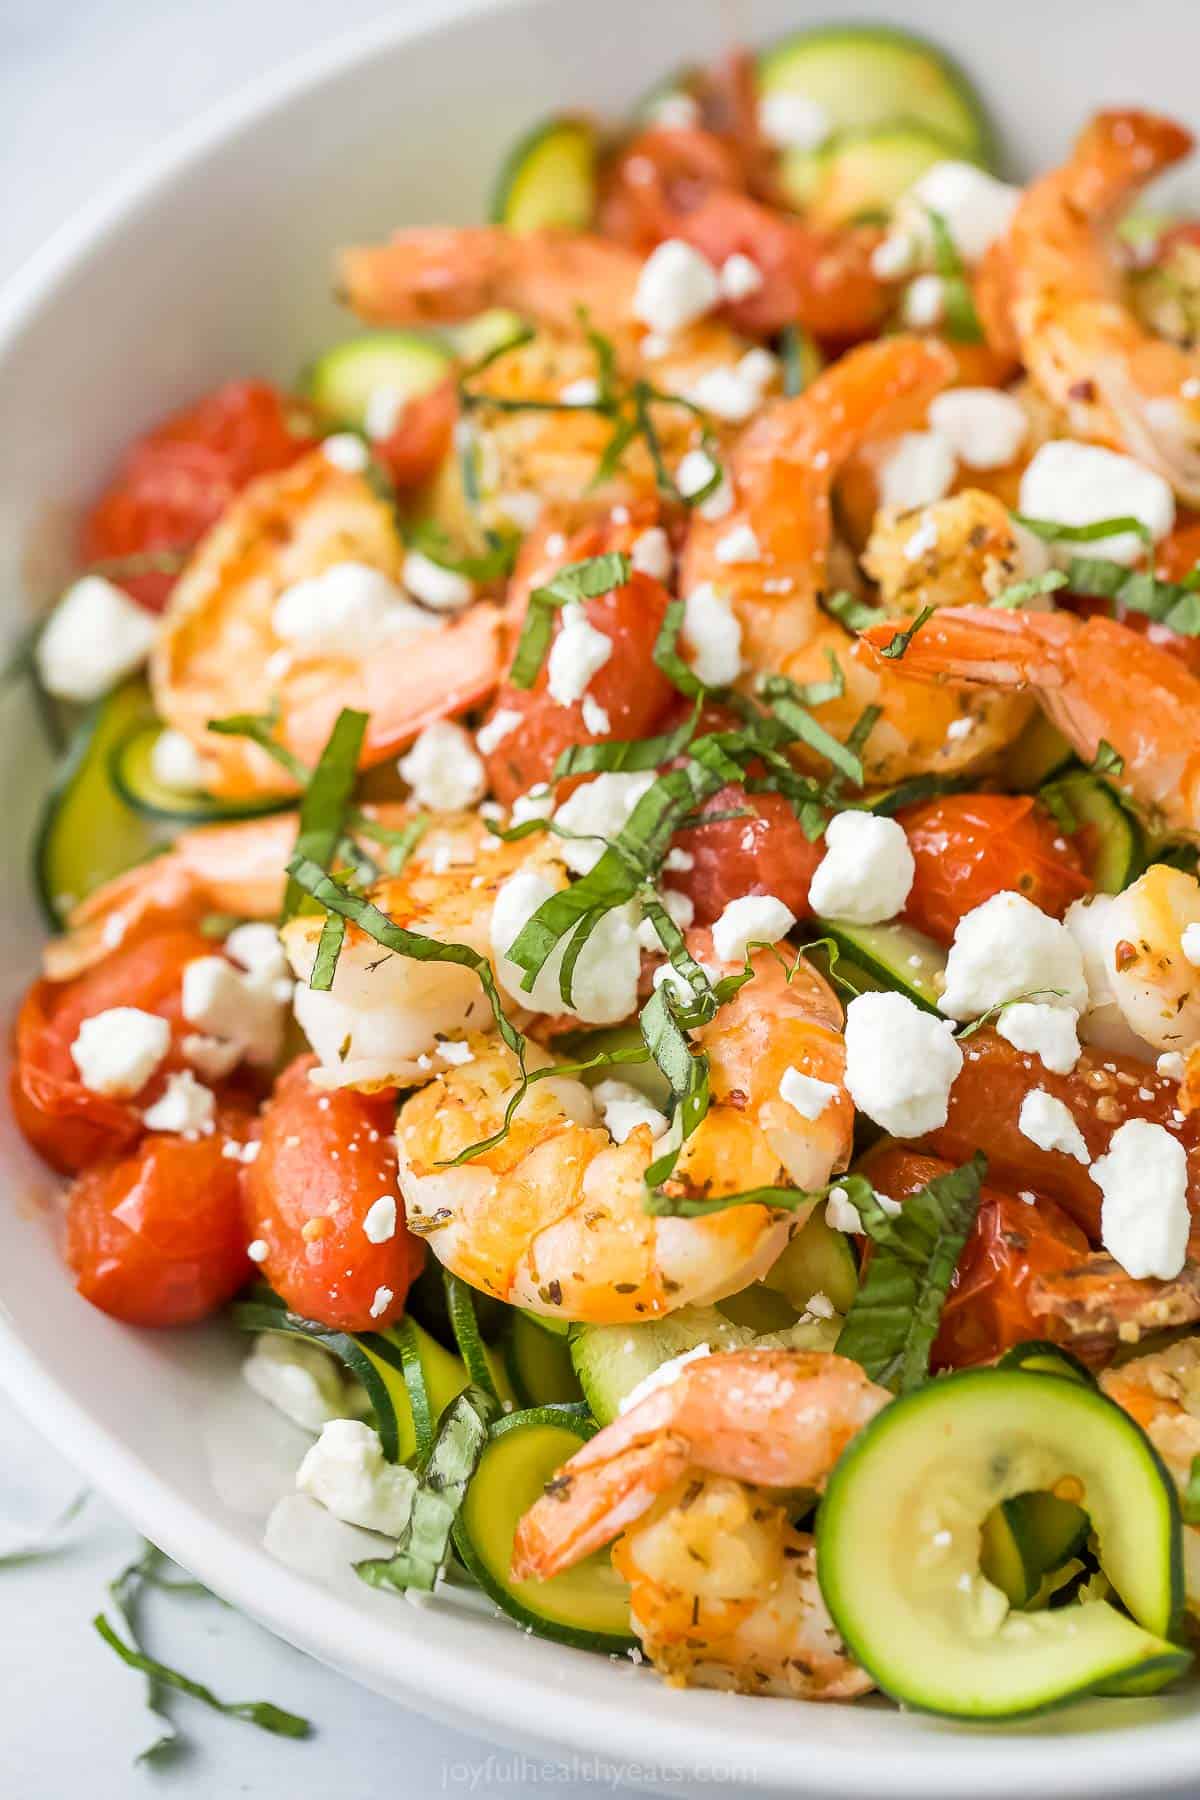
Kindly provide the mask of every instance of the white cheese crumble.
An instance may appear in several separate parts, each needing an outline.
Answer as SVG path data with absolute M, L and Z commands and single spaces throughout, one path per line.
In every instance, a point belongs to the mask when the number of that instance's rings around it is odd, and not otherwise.
M 733 506 L 733 497 L 728 480 L 708 452 L 701 448 L 690 449 L 681 459 L 675 473 L 676 484 L 684 500 L 693 500 L 720 474 L 721 478 L 715 489 L 695 505 L 695 509 L 704 520 L 715 521 L 726 516 Z
M 777 361 L 771 354 L 760 348 L 746 353 L 736 364 L 716 364 L 695 377 L 684 390 L 684 397 L 703 410 L 724 421 L 738 423 L 745 421 L 761 406 L 765 389 L 776 373 Z
M 760 542 L 752 527 L 746 522 L 734 526 L 717 541 L 713 552 L 717 561 L 727 565 L 759 562 L 762 554 Z
M 395 1298 L 393 1290 L 385 1284 L 381 1284 L 376 1289 L 368 1312 L 372 1318 L 378 1318 L 382 1316 Z
M 468 577 L 439 563 L 419 550 L 408 550 L 401 569 L 404 588 L 426 607 L 438 612 L 456 612 L 470 605 L 475 597 L 475 585 Z
M 815 1121 L 827 1108 L 839 1091 L 836 1085 L 805 1074 L 793 1066 L 788 1066 L 780 1082 L 779 1090 L 781 1098 L 808 1121 Z
M 944 990 L 939 1003 L 942 1012 L 958 1020 L 972 1019 L 1011 1000 L 1034 998 L 1053 1002 L 1082 1013 L 1087 1004 L 1088 992 L 1080 950 L 1069 930 L 1015 891 L 1002 891 L 965 915 L 958 923 L 947 959 Z
M 388 438 L 395 432 L 407 408 L 409 396 L 395 385 L 381 384 L 372 388 L 367 396 L 363 417 L 364 428 L 368 438 L 375 442 Z
M 666 986 L 670 988 L 674 997 L 681 1003 L 689 1003 L 694 997 L 694 991 L 686 976 L 674 968 L 672 964 L 666 962 L 656 969 L 651 980 L 654 988 Z M 721 977 L 721 969 L 715 965 L 700 960 L 698 965 L 711 984 L 716 983 Z
M 384 1194 L 374 1201 L 364 1216 L 363 1225 L 364 1234 L 372 1244 L 381 1244 L 394 1238 L 397 1226 L 397 1202 L 396 1197 Z
M 1062 1102 L 1042 1089 L 1033 1089 L 1026 1093 L 1021 1104 L 1018 1122 L 1020 1133 L 1040 1149 L 1065 1153 L 1087 1167 L 1091 1160 L 1086 1142 L 1069 1108 Z
M 296 1486 L 345 1522 L 398 1539 L 407 1525 L 417 1484 L 415 1475 L 404 1466 L 385 1460 L 378 1433 L 359 1420 L 335 1419 L 325 1425 L 318 1440 L 306 1454 L 297 1473 Z
M 774 944 L 784 937 L 796 922 L 795 916 L 787 906 L 775 896 L 768 895 L 746 895 L 728 902 L 712 927 L 712 940 L 715 953 L 722 963 L 744 961 L 750 943 Z
M 694 921 L 695 909 L 694 904 L 688 895 L 676 889 L 664 888 L 659 891 L 659 898 L 669 918 L 683 931 L 689 930 Z M 637 929 L 637 941 L 642 949 L 652 954 L 662 954 L 663 946 L 653 919 L 646 917 L 639 922 Z
M 1078 1034 L 1078 1016 L 1071 1008 L 1040 1002 L 1016 1002 L 1003 1008 L 996 1021 L 997 1034 L 1019 1051 L 1037 1056 L 1049 1072 L 1066 1075 L 1074 1069 L 1081 1052 Z
M 361 438 L 354 433 L 344 432 L 330 435 L 322 441 L 321 450 L 326 461 L 332 466 L 345 473 L 363 473 L 369 465 L 369 454 L 367 446 Z
M 758 265 L 744 253 L 736 252 L 725 259 L 719 270 L 719 279 L 722 298 L 735 303 L 761 290 L 764 284 L 764 276 Z
M 892 441 L 878 463 L 877 476 L 881 506 L 904 512 L 929 504 L 944 497 L 949 491 L 956 473 L 956 459 L 950 444 L 938 432 L 905 432 Z
M 1113 1133 L 1107 1152 L 1092 1164 L 1091 1175 L 1102 1191 L 1101 1238 L 1103 1245 L 1128 1274 L 1135 1278 L 1173 1279 L 1184 1267 L 1190 1222 L 1187 1200 L 1188 1172 L 1186 1150 L 1163 1126 L 1143 1120 L 1129 1120 Z
M 349 1408 L 346 1383 L 337 1360 L 314 1344 L 294 1336 L 272 1333 L 257 1335 L 250 1353 L 242 1364 L 242 1377 L 254 1392 L 303 1429 L 317 1434 L 332 1420 L 344 1418 Z M 250 1248 L 251 1260 L 262 1261 L 254 1255 L 254 1244 Z
M 288 976 L 288 961 L 275 925 L 264 921 L 248 921 L 234 927 L 224 939 L 223 949 L 244 970 L 268 980 Z
M 609 661 L 613 653 L 613 640 L 591 624 L 582 605 L 571 604 L 563 607 L 561 627 L 553 641 L 547 661 L 547 687 L 552 698 L 562 706 L 569 706 L 581 700 L 595 674 Z
M 537 784 L 524 794 L 517 796 L 513 803 L 510 816 L 511 824 L 515 826 L 536 818 L 549 818 L 554 811 L 554 794 L 547 784 Z
M 697 677 L 706 687 L 730 686 L 741 672 L 741 625 L 727 597 L 710 583 L 701 583 L 686 596 L 681 636 L 685 648 L 691 652 L 691 663 Z
M 649 1126 L 652 1140 L 662 1136 L 669 1128 L 669 1121 L 663 1113 L 652 1105 L 645 1095 L 630 1083 L 610 1077 L 598 1083 L 592 1089 L 593 1100 L 600 1109 L 605 1126 L 616 1143 L 624 1143 L 634 1129 L 642 1125 Z
M 409 785 L 418 804 L 435 811 L 461 811 L 472 807 L 483 797 L 487 786 L 485 769 L 465 728 L 448 720 L 438 720 L 421 731 L 408 753 L 398 761 L 399 773 Z
M 881 992 L 858 995 L 848 1005 L 845 1024 L 846 1060 L 845 1084 L 856 1106 L 885 1130 L 901 1138 L 914 1138 L 946 1123 L 950 1089 L 961 1069 L 963 1058 L 949 1021 L 936 1018 L 899 993 Z
M 43 688 L 59 699 L 80 702 L 92 702 L 144 664 L 153 645 L 157 624 L 156 617 L 131 599 L 124 591 L 105 577 L 86 576 L 72 584 L 60 599 L 38 639 L 33 656 Z
M 180 1050 L 185 1059 L 209 1082 L 219 1081 L 229 1074 L 241 1059 L 241 1048 L 239 1044 L 200 1033 L 189 1033 L 182 1039 Z
M 585 693 L 580 704 L 583 727 L 590 735 L 601 736 L 608 734 L 611 729 L 611 719 L 606 709 L 598 703 L 590 693 Z
M 933 249 L 933 235 L 929 214 L 931 210 L 941 215 L 953 243 L 968 264 L 978 263 L 992 243 L 1007 231 L 1023 190 L 997 180 L 975 165 L 949 159 L 931 166 L 903 196 L 896 213 L 897 229 L 903 234 L 911 234 L 927 253 Z
M 651 123 L 664 130 L 692 130 L 701 124 L 702 115 L 699 103 L 693 95 L 681 90 L 664 93 L 648 109 L 648 116 Z
M 894 819 L 850 809 L 831 818 L 825 832 L 825 852 L 811 879 L 810 902 L 816 914 L 860 924 L 878 923 L 892 918 L 904 908 L 915 876 L 915 864 L 903 827 Z
M 580 785 L 554 812 L 554 823 L 579 835 L 579 840 L 561 839 L 557 841 L 557 852 L 562 861 L 577 874 L 587 874 L 603 854 L 607 841 L 616 836 L 626 823 L 635 806 L 654 783 L 657 776 L 651 771 L 632 774 L 620 772 L 602 773 Z
M 632 309 L 635 318 L 654 333 L 670 336 L 696 321 L 714 308 L 721 298 L 717 272 L 704 256 L 680 239 L 668 239 L 658 245 L 643 264 L 635 290 Z
M 660 1389 L 674 1384 L 688 1365 L 711 1354 L 711 1346 L 706 1343 L 701 1343 L 662 1364 L 648 1375 L 618 1402 L 618 1413 L 622 1415 L 630 1411 L 649 1396 Z
M 257 1238 L 250 1242 L 247 1248 L 247 1255 L 253 1263 L 260 1265 L 266 1261 L 269 1254 L 269 1246 L 265 1239 Z
M 826 1224 L 832 1229 L 851 1234 L 860 1234 L 863 1229 L 861 1217 L 844 1186 L 836 1186 L 830 1190 L 824 1214 Z M 882 1211 L 889 1216 L 897 1216 L 902 1210 L 902 1204 L 875 1189 L 875 1198 Z
M 1007 466 L 1015 460 L 1028 435 L 1029 419 L 1020 402 L 1010 394 L 996 389 L 963 387 L 949 390 L 935 396 L 928 408 L 928 426 L 949 442 L 960 462 L 973 469 L 988 470 Z
M 165 1019 L 137 1008 L 115 1007 L 83 1020 L 69 1051 L 84 1086 L 93 1092 L 114 1097 L 127 1097 L 139 1091 L 160 1066 L 170 1047 L 170 1026 Z
M 1158 1056 L 1155 1066 L 1156 1072 L 1160 1077 L 1182 1083 L 1186 1075 L 1186 1061 L 1180 1052 L 1167 1052 Z
M 567 405 L 586 407 L 594 406 L 600 398 L 600 389 L 597 381 L 590 377 L 580 377 L 566 384 L 559 390 L 558 397 L 559 401 Z
M 185 791 L 197 791 L 204 789 L 205 777 L 200 756 L 195 747 L 183 733 L 172 728 L 165 728 L 157 734 L 151 752 L 151 770 L 154 780 L 168 788 Z
M 631 567 L 665 584 L 670 578 L 673 567 L 673 558 L 669 539 L 665 530 L 657 525 L 642 531 L 630 546 Z
M 636 907 L 629 905 L 605 912 L 591 934 L 573 969 L 571 1014 L 590 1024 L 615 1024 L 630 1016 L 635 1009 L 641 956 L 636 933 Z M 538 975 L 530 992 L 520 986 L 525 972 L 506 955 L 530 917 L 557 888 L 542 870 L 524 869 L 509 877 L 496 893 L 491 922 L 491 943 L 500 984 L 512 999 L 529 1011 L 559 1015 L 567 1011 L 559 989 L 559 976 L 566 945 L 560 941 Z
M 253 971 L 243 972 L 222 956 L 200 957 L 185 965 L 182 978 L 182 1016 L 204 1035 L 236 1043 L 247 1060 L 260 1065 L 275 1063 L 282 1045 L 285 1007 L 291 991 L 290 982 Z
M 900 311 L 904 324 L 915 330 L 929 329 L 937 325 L 944 317 L 946 296 L 945 283 L 941 275 L 926 273 L 917 276 L 908 284 L 901 299 Z
M 499 707 L 476 733 L 475 742 L 478 749 L 485 755 L 491 755 L 521 724 L 523 715 L 515 709 Z
M 776 148 L 814 151 L 826 142 L 833 130 L 833 121 L 827 109 L 817 101 L 794 89 L 779 88 L 762 95 L 758 109 L 758 123 L 763 136 Z
M 1171 530 L 1175 515 L 1174 495 L 1168 483 L 1158 474 L 1130 457 L 1096 445 L 1068 440 L 1055 440 L 1040 446 L 1022 475 L 1019 493 L 1019 510 L 1027 516 L 1079 527 L 1122 516 L 1133 516 L 1145 525 L 1156 543 Z M 1145 551 L 1139 536 L 1127 531 L 1086 544 L 1086 554 L 1127 565 L 1137 562 Z M 1062 556 L 1076 555 L 1079 546 L 1065 543 Z
M 408 601 L 398 587 L 378 569 L 350 560 L 332 565 L 319 574 L 294 583 L 280 594 L 272 610 L 272 625 L 277 636 L 287 644 L 311 653 L 364 653 L 378 647 L 381 639 L 397 636 L 412 636 L 429 629 L 430 620 Z
M 189 1070 L 169 1074 L 164 1094 L 143 1115 L 143 1121 L 148 1130 L 183 1134 L 211 1134 L 214 1128 L 215 1097 L 211 1089 L 198 1082 Z

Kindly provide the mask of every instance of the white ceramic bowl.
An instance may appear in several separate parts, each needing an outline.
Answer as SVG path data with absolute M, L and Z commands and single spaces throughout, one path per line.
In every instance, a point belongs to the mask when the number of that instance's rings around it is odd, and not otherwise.
M 397 222 L 477 218 L 500 151 L 517 129 L 564 102 L 616 111 L 676 62 L 715 53 L 731 25 L 752 42 L 838 10 L 827 0 L 758 0 L 732 9 L 718 0 L 521 1 L 417 34 L 400 21 L 270 76 L 180 138 L 56 237 L 0 303 L 0 591 L 5 633 L 51 594 L 67 559 L 71 516 L 133 433 L 187 397 L 236 372 L 288 379 L 311 352 L 349 325 L 329 299 L 329 255 L 335 244 L 381 235 Z M 648 1785 L 739 1779 L 819 1795 L 1115 1795 L 1148 1783 L 1193 1788 L 1200 1775 L 1196 1696 L 1078 1706 L 1051 1719 L 984 1733 L 904 1714 L 879 1703 L 845 1710 L 670 1690 L 639 1670 L 519 1635 L 503 1621 L 443 1606 L 421 1609 L 366 1589 L 347 1572 L 321 1586 L 285 1568 L 261 1549 L 261 1521 L 274 1476 L 248 1465 L 232 1483 L 227 1458 L 214 1486 L 210 1416 L 234 1387 L 236 1348 L 222 1332 L 159 1335 L 126 1331 L 74 1298 L 38 1203 L 49 1183 L 3 1117 L 0 1132 L 6 1191 L 0 1217 L 0 1376 L 43 1429 L 146 1533 L 222 1595 L 311 1653 L 398 1700 L 529 1749 L 602 1755 Z M 986 91 L 1017 169 L 1050 161 L 1093 105 L 1141 100 L 1196 120 L 1194 0 L 1149 0 L 1137 9 L 1100 0 L 1008 0 L 990 7 L 900 1 L 854 8 L 931 32 L 959 54 Z M 40 934 L 27 886 L 27 841 L 45 768 L 25 696 L 9 691 L 0 714 L 8 901 L 0 993 L 7 1015 L 35 960 Z M 262 1412 L 257 1435 L 294 1460 L 299 1446 Z

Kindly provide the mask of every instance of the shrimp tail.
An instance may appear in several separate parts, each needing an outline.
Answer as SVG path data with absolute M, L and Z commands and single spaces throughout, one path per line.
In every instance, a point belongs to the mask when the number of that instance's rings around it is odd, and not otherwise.
M 1064 682 L 1063 654 L 1077 623 L 1063 615 L 1015 612 L 972 606 L 938 610 L 915 631 L 900 655 L 889 659 L 906 677 L 926 681 L 939 681 L 1011 689 L 1030 686 L 1048 690 Z M 861 635 L 864 642 L 881 658 L 903 628 L 903 620 L 869 626 Z
M 1086 216 L 1098 217 L 1123 204 L 1127 197 L 1189 154 L 1195 141 L 1191 132 L 1171 118 L 1139 109 L 1110 109 L 1096 114 L 1081 134 L 1065 173 L 1064 196 Z
M 514 1579 L 548 1579 L 611 1541 L 639 1518 L 686 1473 L 690 1460 L 690 1446 L 684 1437 L 657 1434 L 626 1446 L 597 1467 L 573 1473 L 574 1457 L 547 1485 L 543 1495 L 520 1520 L 513 1541 L 512 1572 Z

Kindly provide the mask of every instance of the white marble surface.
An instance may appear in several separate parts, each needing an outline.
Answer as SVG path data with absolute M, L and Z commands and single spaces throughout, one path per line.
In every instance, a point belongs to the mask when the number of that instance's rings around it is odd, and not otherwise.
M 261 1800 L 296 1791 L 309 1800 L 357 1800 L 459 1793 L 558 1796 L 589 1791 L 632 1793 L 602 1769 L 593 1781 L 555 1771 L 406 1713 L 321 1667 L 209 1598 L 154 1595 L 145 1614 L 150 1649 L 235 1699 L 269 1698 L 312 1719 L 316 1735 L 302 1744 L 273 1738 L 179 1698 L 172 1709 L 189 1747 L 164 1768 L 134 1767 L 140 1678 L 122 1667 L 90 1628 L 106 1583 L 138 1551 L 137 1539 L 110 1508 L 93 1497 L 53 1556 L 0 1568 L 0 1793 L 8 1800 L 58 1800 L 79 1792 L 94 1800 L 131 1800 L 158 1793 L 168 1800 L 210 1800 L 215 1795 Z M 71 213 L 171 130 L 272 63 L 403 6 L 433 14 L 450 9 L 447 0 L 227 0 L 0 0 L 0 166 L 5 176 L 0 218 L 0 281 Z M 65 1461 L 0 1399 L 0 1541 L 9 1525 L 51 1516 L 81 1485 Z

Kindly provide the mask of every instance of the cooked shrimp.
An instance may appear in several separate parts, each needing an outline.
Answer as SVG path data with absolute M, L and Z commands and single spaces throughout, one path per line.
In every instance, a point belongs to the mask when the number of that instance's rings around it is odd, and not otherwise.
M 1029 690 L 1084 762 L 1093 762 L 1104 740 L 1124 759 L 1119 783 L 1162 833 L 1200 838 L 1200 739 L 1195 726 L 1200 713 L 1200 678 L 1165 650 L 1124 625 L 1100 616 L 1083 621 L 1071 614 L 967 607 L 936 612 L 912 638 L 902 660 L 906 676 L 916 681 L 976 684 L 1008 690 Z M 863 642 L 879 648 L 891 642 L 895 627 L 881 624 L 863 632 Z
M 521 1520 L 514 1539 L 513 1572 L 517 1579 L 547 1579 L 621 1535 L 613 1553 L 614 1565 L 630 1584 L 632 1623 L 654 1665 L 672 1682 L 827 1700 L 850 1698 L 870 1689 L 870 1678 L 852 1663 L 834 1630 L 817 1587 L 813 1539 L 793 1529 L 777 1490 L 819 1486 L 853 1435 L 891 1399 L 854 1363 L 829 1352 L 733 1351 L 694 1359 L 610 1424 L 573 1456 Z
M 1200 924 L 1200 885 L 1194 875 L 1158 862 L 1118 895 L 1097 894 L 1072 904 L 1066 920 L 1083 953 L 1089 989 L 1089 1008 L 1081 1029 L 1087 1041 L 1118 1050 L 1187 1053 L 1200 1039 L 1200 967 L 1183 952 L 1183 932 Z
M 315 762 L 343 705 L 357 707 L 371 715 L 363 750 L 364 767 L 379 762 L 407 744 L 426 723 L 465 710 L 491 692 L 502 669 L 500 614 L 482 600 L 454 619 L 425 614 L 397 590 L 360 643 L 345 625 L 337 648 L 326 637 L 291 643 L 277 629 L 277 601 L 295 584 L 349 563 L 366 566 L 395 583 L 404 553 L 392 513 L 363 475 L 340 470 L 319 450 L 282 472 L 261 477 L 236 498 L 215 528 L 202 540 L 175 586 L 152 657 L 152 688 L 160 716 L 192 741 L 202 757 L 207 787 L 218 794 L 241 795 L 287 788 L 287 778 L 265 752 L 246 739 L 219 737 L 206 729 L 212 717 L 277 709 L 279 740 L 305 763 Z
M 947 772 L 974 767 L 1012 740 L 1028 717 L 1029 708 L 1004 695 L 966 703 L 961 696 L 945 694 L 933 699 L 894 665 L 884 675 L 866 650 L 818 605 L 822 593 L 831 588 L 832 490 L 839 470 L 852 451 L 874 437 L 892 435 L 895 413 L 936 392 L 951 372 L 950 358 L 936 344 L 909 337 L 895 337 L 852 351 L 823 374 L 804 394 L 772 407 L 744 431 L 729 461 L 735 503 L 717 521 L 694 517 L 685 555 L 682 584 L 685 594 L 706 583 L 727 596 L 742 627 L 742 655 L 751 674 L 781 672 L 800 682 L 829 679 L 828 654 L 838 657 L 846 692 L 813 710 L 843 740 L 865 707 L 877 704 L 883 711 L 865 746 L 864 762 L 869 783 L 886 783 L 931 767 Z M 751 562 L 722 562 L 719 546 L 737 525 L 750 528 L 760 552 Z M 966 715 L 972 721 L 969 732 L 950 731 Z
M 499 1130 L 518 1075 L 512 1054 L 495 1039 L 472 1043 L 473 1057 L 404 1102 L 397 1124 L 401 1182 L 411 1230 L 425 1234 L 438 1259 L 477 1288 L 541 1313 L 594 1322 L 625 1322 L 721 1298 L 760 1276 L 775 1261 L 793 1226 L 790 1217 L 764 1206 L 743 1205 L 700 1218 L 655 1217 L 644 1210 L 644 1173 L 656 1152 L 649 1125 L 639 1125 L 619 1144 L 596 1119 L 589 1089 L 573 1078 L 554 1078 L 534 1084 L 499 1145 L 455 1168 L 445 1166 L 462 1151 Z M 790 1183 L 815 1188 L 846 1165 L 851 1149 L 853 1109 L 845 1090 L 840 1006 L 821 977 L 801 961 L 790 980 L 769 950 L 754 953 L 755 976 L 697 1037 L 710 1059 L 711 1107 L 680 1155 L 670 1191 L 710 1196 Z M 778 1093 L 789 1065 L 828 1083 L 835 1092 L 815 1121 L 804 1120 Z M 693 954 L 712 963 L 711 938 L 704 932 L 688 934 Z
M 1184 156 L 1192 146 L 1191 134 L 1172 121 L 1142 111 L 1101 112 L 1084 131 L 1066 165 L 1031 185 L 1015 213 L 1008 241 L 1012 316 L 1024 365 L 1044 392 L 1065 415 L 1072 435 L 1123 449 L 1160 472 L 1187 502 L 1200 503 L 1200 353 L 1149 334 L 1123 296 L 1107 239 L 1121 212 L 1148 181 Z
M 1100 1375 L 1100 1388 L 1142 1427 L 1159 1453 L 1180 1490 L 1186 1490 L 1194 1457 L 1200 1454 L 1200 1337 L 1187 1337 L 1154 1354 L 1137 1358 Z M 1185 1524 L 1183 1535 L 1185 1599 L 1189 1611 L 1200 1612 L 1200 1527 Z
M 863 566 L 879 589 L 879 603 L 896 616 L 912 617 L 926 605 L 953 607 L 977 603 L 981 595 L 993 597 L 1015 581 L 1043 572 L 1050 564 L 1042 543 L 1013 520 L 1008 508 L 994 495 L 972 487 L 912 512 L 898 513 L 892 508 L 879 513 L 862 557 Z

